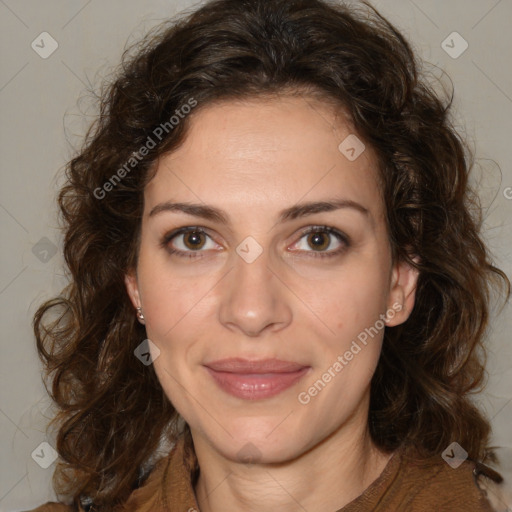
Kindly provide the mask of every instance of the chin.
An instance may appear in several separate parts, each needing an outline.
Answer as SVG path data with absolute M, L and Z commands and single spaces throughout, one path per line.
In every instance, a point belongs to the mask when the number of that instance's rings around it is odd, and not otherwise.
M 226 424 L 225 427 L 229 434 L 223 435 L 221 439 L 217 437 L 210 438 L 211 444 L 226 458 L 233 461 L 252 463 L 282 463 L 297 457 L 308 449 L 307 443 L 304 442 L 304 430 L 295 425 L 290 424 L 286 426 L 279 423 L 283 418 L 278 421 L 273 417 L 268 419 L 258 418 L 239 418 L 232 423 Z

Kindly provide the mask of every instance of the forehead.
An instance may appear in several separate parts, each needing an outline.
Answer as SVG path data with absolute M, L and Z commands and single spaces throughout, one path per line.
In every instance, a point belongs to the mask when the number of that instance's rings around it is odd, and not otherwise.
M 316 200 L 335 195 L 364 202 L 377 218 L 382 212 L 381 194 L 378 186 L 376 158 L 371 148 L 363 144 L 354 132 L 343 111 L 317 99 L 299 96 L 282 96 L 270 99 L 255 99 L 243 101 L 222 101 L 200 108 L 190 116 L 188 133 L 183 145 L 160 158 L 154 177 L 145 189 L 145 210 L 148 211 L 160 202 L 174 200 L 222 204 L 223 208 L 261 207 L 278 209 L 301 200 Z

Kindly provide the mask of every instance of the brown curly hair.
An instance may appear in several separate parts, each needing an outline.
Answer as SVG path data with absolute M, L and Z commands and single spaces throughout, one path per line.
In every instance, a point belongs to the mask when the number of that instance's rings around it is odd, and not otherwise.
M 391 246 L 395 260 L 405 260 L 419 270 L 415 307 L 406 324 L 386 329 L 380 361 L 372 382 L 369 424 L 372 439 L 382 450 L 393 451 L 403 442 L 414 443 L 423 455 L 438 454 L 454 439 L 475 459 L 482 458 L 489 437 L 489 423 L 472 404 L 468 394 L 481 387 L 484 375 L 483 335 L 487 324 L 491 292 L 502 283 L 509 297 L 511 287 L 506 275 L 492 264 L 479 234 L 481 225 L 478 202 L 468 187 L 470 153 L 448 120 L 451 98 L 443 99 L 421 75 L 413 51 L 401 34 L 371 6 L 348 7 L 319 0 L 214 0 L 193 12 L 159 26 L 141 41 L 125 51 L 117 75 L 100 93 L 99 116 L 89 130 L 80 153 L 67 164 L 67 181 L 58 198 L 65 230 L 64 253 L 71 283 L 58 297 L 43 304 L 33 318 L 38 350 L 45 365 L 48 391 L 59 409 L 51 424 L 58 426 L 56 446 L 61 458 L 54 475 L 56 492 L 75 503 L 87 495 L 99 510 L 111 510 L 124 502 L 148 469 L 162 438 L 172 442 L 178 434 L 179 415 L 165 395 L 152 366 L 142 366 L 132 352 L 146 336 L 135 315 L 124 285 L 125 274 L 136 266 L 144 189 L 160 156 L 178 147 L 185 138 L 190 116 L 217 100 L 269 97 L 282 93 L 314 95 L 344 108 L 361 139 L 375 150 L 378 160 Z M 198 105 L 149 150 L 147 142 L 154 131 L 193 100 Z M 125 164 L 137 156 L 137 160 L 130 170 Z

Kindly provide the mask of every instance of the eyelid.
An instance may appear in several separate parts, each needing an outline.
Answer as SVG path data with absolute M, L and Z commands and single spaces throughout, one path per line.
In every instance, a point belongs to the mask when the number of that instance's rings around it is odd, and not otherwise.
M 351 246 L 351 239 L 343 232 L 333 227 L 326 225 L 313 225 L 301 230 L 299 239 L 291 245 L 297 244 L 305 236 L 311 233 L 322 232 L 327 233 L 337 238 L 339 242 L 343 244 L 342 247 L 334 250 L 326 251 L 316 251 L 312 250 L 306 251 L 294 251 L 297 252 L 303 252 L 311 254 L 315 257 L 326 257 L 339 255 L 349 247 Z
M 210 239 L 216 243 L 213 238 L 209 233 L 209 229 L 201 226 L 186 226 L 172 230 L 164 235 L 161 242 L 161 246 L 168 249 L 169 243 L 175 238 L 181 235 L 191 232 L 203 234 Z M 179 253 L 184 252 L 190 253 L 194 253 L 205 252 L 200 250 L 194 251 L 184 251 L 176 249 L 175 252 Z
M 167 233 L 163 236 L 162 243 L 167 243 L 174 238 L 179 235 L 184 234 L 190 232 L 197 232 L 202 233 L 208 236 L 210 236 L 208 233 L 208 229 L 201 226 L 184 226 L 179 228 L 174 229 Z
M 313 225 L 305 228 L 301 230 L 301 237 L 312 232 L 326 232 L 331 234 L 336 235 L 345 242 L 348 243 L 350 242 L 349 237 L 344 233 L 336 228 L 326 225 Z

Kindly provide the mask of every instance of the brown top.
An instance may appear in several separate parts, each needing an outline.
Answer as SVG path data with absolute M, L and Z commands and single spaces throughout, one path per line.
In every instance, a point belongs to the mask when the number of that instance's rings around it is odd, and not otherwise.
M 337 512 L 445 512 L 493 512 L 492 508 L 476 481 L 475 464 L 467 460 L 454 470 L 440 456 L 422 460 L 413 456 L 414 450 L 402 448 L 394 454 L 379 477 L 358 497 Z M 184 453 L 184 439 L 180 438 L 167 457 L 159 461 L 143 486 L 133 492 L 123 508 L 123 512 L 200 512 L 195 496 L 192 481 L 190 461 Z M 32 512 L 73 512 L 72 507 L 54 503 L 48 503 L 33 510 Z

